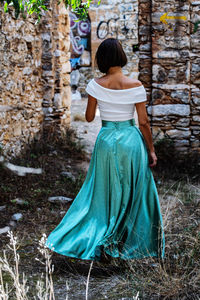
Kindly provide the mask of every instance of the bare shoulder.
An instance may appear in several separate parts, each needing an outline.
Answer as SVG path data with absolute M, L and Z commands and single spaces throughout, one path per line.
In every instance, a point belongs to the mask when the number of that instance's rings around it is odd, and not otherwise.
M 136 79 L 131 78 L 123 75 L 121 76 L 117 75 L 116 77 L 115 75 L 109 76 L 104 75 L 104 76 L 98 78 L 94 78 L 94 79 L 96 82 L 104 87 L 114 89 L 127 89 L 142 86 L 142 82 Z
M 103 77 L 98 77 L 94 78 L 95 81 L 100 84 L 105 82 L 106 80 L 105 76 L 101 76 Z
M 142 82 L 137 79 L 133 79 L 128 77 L 125 78 L 125 83 L 127 87 L 128 88 L 132 88 L 142 86 Z

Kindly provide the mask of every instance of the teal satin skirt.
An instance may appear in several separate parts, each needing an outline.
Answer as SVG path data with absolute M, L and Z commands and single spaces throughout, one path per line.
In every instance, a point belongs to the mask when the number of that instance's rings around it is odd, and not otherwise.
M 135 125 L 134 119 L 126 121 L 102 121 L 102 127 L 98 135 L 92 155 L 90 164 L 86 178 L 78 194 L 60 223 L 51 233 L 47 239 L 46 244 L 49 248 L 58 253 L 67 256 L 90 260 L 100 260 L 103 251 L 113 257 L 119 257 L 123 259 L 129 259 L 142 258 L 150 256 L 164 257 L 164 237 L 162 219 L 157 191 L 148 160 L 148 156 L 146 146 L 142 135 L 140 131 Z

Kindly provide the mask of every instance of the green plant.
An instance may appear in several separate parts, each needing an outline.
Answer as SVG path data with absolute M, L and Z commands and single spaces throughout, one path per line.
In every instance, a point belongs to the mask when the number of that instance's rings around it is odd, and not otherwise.
M 42 14 L 43 11 L 47 11 L 49 9 L 46 5 L 45 0 L 15 0 L 0 0 L 0 3 L 5 6 L 4 7 L 4 11 L 6 14 L 9 10 L 9 8 L 13 7 L 15 12 L 15 16 L 17 19 L 21 13 L 24 19 L 25 17 L 26 19 L 26 14 L 30 15 L 34 13 L 36 14 L 37 18 L 36 24 L 40 21 Z M 93 0 L 87 0 L 87 1 L 83 3 L 82 0 L 63 0 L 64 4 L 65 4 L 66 8 L 70 8 L 78 15 L 80 20 L 86 19 L 88 14 L 88 10 L 92 1 Z M 61 2 L 61 0 L 57 0 L 59 5 Z M 98 0 L 98 5 L 100 4 L 101 0 Z

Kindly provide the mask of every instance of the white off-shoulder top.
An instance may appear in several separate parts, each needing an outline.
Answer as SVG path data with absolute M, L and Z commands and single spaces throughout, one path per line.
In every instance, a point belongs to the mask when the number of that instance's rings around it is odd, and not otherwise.
M 122 89 L 118 90 L 106 88 L 100 85 L 93 79 L 89 81 L 89 82 L 86 88 L 86 92 L 93 97 L 97 99 L 98 106 L 100 111 L 100 116 L 102 120 L 113 121 L 123 121 L 133 119 L 135 108 L 135 103 L 144 102 L 147 100 L 146 90 L 143 85 L 138 86 L 140 87 L 135 87 L 127 89 Z

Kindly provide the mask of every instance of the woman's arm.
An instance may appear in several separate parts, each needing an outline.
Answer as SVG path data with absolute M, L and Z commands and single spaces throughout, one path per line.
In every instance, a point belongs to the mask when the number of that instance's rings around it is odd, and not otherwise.
M 157 162 L 157 158 L 155 152 L 155 150 L 153 144 L 151 131 L 148 116 L 147 114 L 145 102 L 141 102 L 136 104 L 136 110 L 137 110 L 139 126 L 140 130 L 142 133 L 149 151 L 150 167 L 154 167 L 155 166 Z
M 93 121 L 95 117 L 97 105 L 97 101 L 96 98 L 95 98 L 90 95 L 88 95 L 88 101 L 86 110 L 85 115 L 86 120 L 89 122 Z

